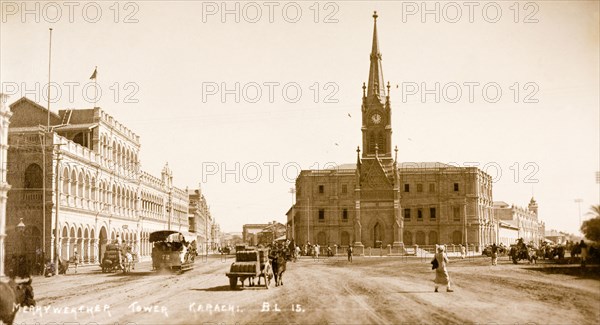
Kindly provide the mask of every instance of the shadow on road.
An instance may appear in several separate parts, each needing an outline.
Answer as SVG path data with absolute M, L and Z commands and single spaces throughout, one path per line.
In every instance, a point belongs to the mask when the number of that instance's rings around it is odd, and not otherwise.
M 192 288 L 189 290 L 198 291 L 204 291 L 208 292 L 221 291 L 241 291 L 242 289 L 238 287 L 238 288 L 234 290 L 230 289 L 230 286 L 228 285 L 222 285 L 224 286 L 220 286 L 209 288 Z
M 600 280 L 600 266 L 591 266 L 583 267 L 576 265 L 572 265 L 568 266 L 559 266 L 536 268 L 525 268 L 529 270 L 542 272 L 548 274 L 561 274 L 574 276 L 579 278 L 588 279 L 596 279 Z
M 76 272 L 70 272 L 70 271 L 65 274 L 58 275 L 61 276 L 68 276 L 66 277 L 75 276 L 87 276 L 91 275 L 96 276 L 99 274 L 102 274 L 101 270 L 97 270 L 92 271 L 88 271 L 75 273 Z
M 132 271 L 128 273 L 125 273 L 121 271 L 117 271 L 117 272 L 110 275 L 110 276 L 117 277 L 122 277 L 126 276 L 130 277 L 135 276 L 145 276 L 158 275 L 159 273 L 151 271 L 140 272 Z

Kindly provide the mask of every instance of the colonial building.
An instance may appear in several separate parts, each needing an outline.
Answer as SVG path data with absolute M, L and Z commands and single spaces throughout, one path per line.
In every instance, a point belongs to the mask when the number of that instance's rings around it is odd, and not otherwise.
M 293 226 L 297 244 L 317 243 L 322 246 L 337 244 L 343 246 L 353 244 L 359 254 L 362 247 L 392 246 L 402 249 L 403 245 L 432 245 L 438 243 L 469 243 L 479 247 L 494 242 L 496 232 L 492 208 L 492 186 L 491 177 L 475 167 L 458 167 L 437 163 L 399 163 L 397 157 L 398 149 L 392 150 L 392 114 L 389 83 L 384 85 L 382 63 L 377 34 L 377 14 L 375 14 L 368 83 L 363 85 L 361 112 L 362 116 L 362 149 L 357 149 L 356 164 L 346 164 L 329 170 L 303 170 L 296 180 L 296 204 L 288 212 L 288 225 Z
M 211 240 L 209 244 L 210 246 L 213 250 L 217 250 L 221 248 L 223 243 L 222 242 L 222 235 L 223 235 L 219 224 L 213 220 L 213 222 L 211 225 Z
M 400 171 L 401 195 L 401 201 L 404 223 L 404 244 L 428 245 L 439 244 L 473 244 L 477 246 L 487 245 L 495 241 L 497 232 L 492 205 L 492 180 L 490 176 L 476 167 L 459 167 L 438 163 L 402 163 Z
M 504 221 L 518 228 L 517 238 L 523 238 L 525 242 L 532 242 L 537 245 L 541 244 L 545 237 L 545 223 L 538 219 L 538 205 L 532 196 L 527 208 L 523 208 L 515 205 L 509 205 L 505 202 L 499 201 L 494 202 L 494 214 L 498 220 Z
M 516 222 L 512 220 L 503 220 L 505 221 L 500 220 L 498 223 L 498 238 L 497 243 L 500 244 L 500 243 L 506 246 L 510 246 L 511 244 L 515 244 L 519 238 L 519 228 Z
M 581 239 L 579 238 L 573 238 L 576 237 L 572 235 L 565 232 L 559 231 L 552 229 L 550 230 L 545 232 L 545 237 L 546 239 L 551 241 L 556 244 L 566 245 L 568 241 L 573 241 L 577 242 Z
M 4 268 L 5 253 L 6 219 L 6 211 L 7 193 L 10 189 L 10 186 L 7 181 L 7 171 L 6 167 L 7 163 L 8 135 L 9 121 L 12 114 L 5 104 L 9 96 L 0 93 L 0 279 L 5 275 Z
M 8 195 L 8 212 L 7 225 L 14 228 L 21 218 L 26 226 L 26 251 L 30 260 L 40 258 L 34 252 L 43 251 L 43 256 L 53 258 L 55 251 L 55 230 L 58 226 L 58 238 L 56 250 L 61 258 L 69 258 L 76 250 L 84 263 L 97 263 L 104 252 L 104 246 L 111 240 L 123 241 L 137 248 L 142 256 L 150 256 L 151 246 L 148 239 L 150 233 L 157 230 L 169 229 L 188 232 L 189 197 L 187 191 L 174 186 L 172 172 L 166 163 L 159 178 L 140 170 L 140 137 L 100 108 L 69 110 L 60 110 L 57 115 L 25 97 L 10 105 L 13 115 L 11 126 L 9 130 L 8 179 L 13 186 Z M 14 253 L 16 240 L 8 240 L 7 254 Z M 50 132 L 46 132 L 46 125 L 49 120 Z M 9 230 L 8 237 L 14 236 Z
M 242 239 L 244 243 L 254 246 L 258 245 L 258 239 L 257 234 L 263 230 L 263 229 L 269 225 L 270 224 L 245 224 L 243 226 Z
M 256 234 L 257 243 L 266 246 L 272 243 L 279 238 L 285 237 L 286 233 L 286 226 L 278 222 L 274 221 L 269 223 L 266 227 Z
M 212 227 L 213 221 L 207 201 L 201 189 L 188 190 L 189 200 L 189 220 L 190 232 L 196 234 L 199 249 L 201 247 L 203 252 L 210 247 L 210 243 L 213 242 L 212 235 Z

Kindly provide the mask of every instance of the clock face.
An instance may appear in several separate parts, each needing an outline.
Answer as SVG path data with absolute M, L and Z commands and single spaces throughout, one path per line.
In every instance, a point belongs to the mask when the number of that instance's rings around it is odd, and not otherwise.
M 371 120 L 374 124 L 378 124 L 381 123 L 382 118 L 380 117 L 382 116 L 376 113 L 371 116 Z

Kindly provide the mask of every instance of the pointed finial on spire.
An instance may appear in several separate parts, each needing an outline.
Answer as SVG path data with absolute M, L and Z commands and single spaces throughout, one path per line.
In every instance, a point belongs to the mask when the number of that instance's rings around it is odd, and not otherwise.
M 397 162 L 398 147 L 396 145 L 394 150 L 395 152 L 395 162 Z
M 391 88 L 390 83 L 388 80 L 387 87 L 387 97 L 389 97 L 390 93 L 390 86 Z
M 362 85 L 363 93 L 363 97 L 366 97 L 366 85 L 364 81 L 363 83 L 363 87 Z
M 377 31 L 377 20 L 378 16 L 375 11 L 373 16 L 374 20 L 372 44 L 372 48 L 370 56 L 370 62 L 369 77 L 367 91 L 367 96 L 382 96 L 385 91 L 385 84 L 383 78 L 383 73 L 381 63 L 382 56 L 379 50 Z

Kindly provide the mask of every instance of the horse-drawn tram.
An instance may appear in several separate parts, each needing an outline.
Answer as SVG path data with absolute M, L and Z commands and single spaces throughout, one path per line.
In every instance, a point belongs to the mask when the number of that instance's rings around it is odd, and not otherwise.
M 244 281 L 248 278 L 250 286 L 254 285 L 254 279 L 258 277 L 258 284 L 260 287 L 261 279 L 262 277 L 265 281 L 265 288 L 269 289 L 270 282 L 274 275 L 269 260 L 269 248 L 263 248 L 259 249 L 253 248 L 247 248 L 243 250 L 236 250 L 236 261 L 230 266 L 230 272 L 225 273 L 229 280 L 231 289 L 236 289 L 239 278 L 244 288 Z
M 183 233 L 170 230 L 152 232 L 149 237 L 149 242 L 153 243 L 152 254 L 152 265 L 154 270 L 166 269 L 179 272 L 180 273 L 193 268 L 196 254 L 196 240 L 192 237 L 186 238 Z

